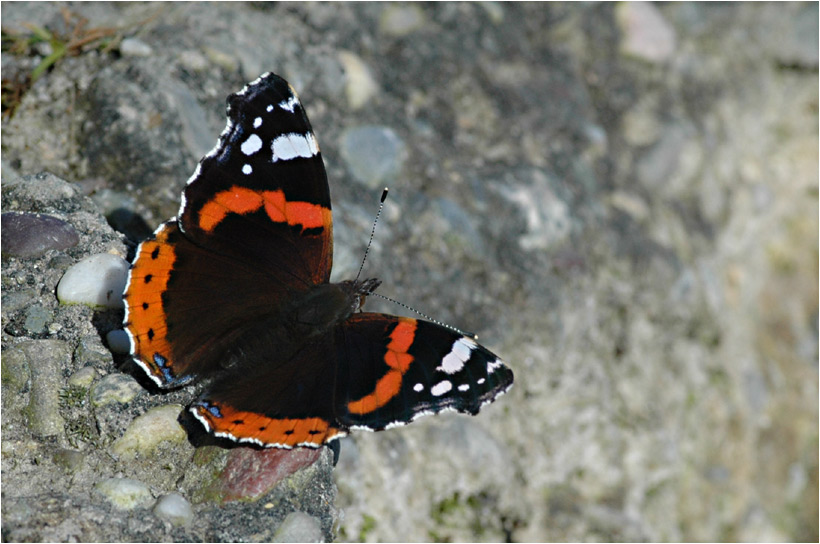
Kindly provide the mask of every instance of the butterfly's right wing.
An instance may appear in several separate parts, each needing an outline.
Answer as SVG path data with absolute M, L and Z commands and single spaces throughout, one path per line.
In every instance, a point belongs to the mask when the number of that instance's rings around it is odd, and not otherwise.
M 411 422 L 421 416 L 451 410 L 475 415 L 480 408 L 508 390 L 513 382 L 513 373 L 497 356 L 470 338 L 439 325 L 427 321 L 375 313 L 359 313 L 352 316 L 337 328 L 335 341 L 338 360 L 338 372 L 336 409 L 339 422 L 345 427 L 378 430 Z

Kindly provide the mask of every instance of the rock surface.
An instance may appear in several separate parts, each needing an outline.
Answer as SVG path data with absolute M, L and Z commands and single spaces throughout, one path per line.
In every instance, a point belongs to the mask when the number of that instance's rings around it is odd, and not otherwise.
M 810 541 L 818 540 L 818 32 L 816 4 L 433 4 L 71 4 L 68 16 L 57 3 L 2 3 L 3 28 L 15 46 L 3 51 L 4 98 L 2 188 L 3 213 L 45 214 L 70 226 L 78 237 L 2 257 L 2 535 L 4 541 L 262 541 L 289 538 L 362 541 L 432 540 L 633 541 L 645 540 Z M 391 190 L 366 266 L 384 282 L 380 292 L 476 333 L 516 371 L 516 386 L 476 418 L 446 415 L 382 433 L 356 433 L 344 439 L 336 468 L 328 451 L 278 484 L 268 452 L 246 454 L 198 442 L 193 431 L 141 448 L 139 417 L 185 407 L 198 392 L 195 386 L 161 395 L 132 381 L 125 355 L 108 352 L 102 339 L 121 327 L 122 309 L 58 304 L 56 288 L 66 269 L 92 254 L 109 254 L 126 260 L 140 237 L 177 212 L 182 186 L 224 126 L 224 97 L 268 69 L 286 77 L 300 93 L 325 157 L 333 198 L 335 243 L 334 280 L 355 277 L 383 183 Z M 31 25 L 64 37 L 98 28 L 117 30 L 111 41 L 93 41 L 61 58 L 29 87 L 25 82 L 49 52 L 30 44 Z M 357 127 L 371 127 L 389 154 L 375 161 L 371 149 L 348 148 Z M 112 456 L 112 445 L 129 434 L 139 453 Z M 265 473 L 235 480 L 243 461 Z M 370 299 L 367 309 L 397 313 L 399 308 Z M 253 494 L 256 500 L 226 500 L 227 489 Z M 110 497 L 137 497 L 122 509 Z

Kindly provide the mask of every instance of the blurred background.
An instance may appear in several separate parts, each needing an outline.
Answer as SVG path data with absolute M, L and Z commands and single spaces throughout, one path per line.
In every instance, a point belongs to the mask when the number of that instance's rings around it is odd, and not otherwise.
M 205 3 L 2 3 L 2 181 L 46 170 L 79 186 L 114 228 L 137 242 L 178 210 L 181 187 L 224 126 L 225 97 L 267 70 L 283 75 L 299 92 L 323 151 L 333 196 L 336 280 L 356 275 L 382 186 L 392 190 L 368 260 L 368 272 L 384 281 L 380 291 L 478 336 L 514 369 L 517 384 L 476 418 L 448 414 L 382 433 L 359 433 L 343 440 L 334 476 L 337 487 L 331 535 L 342 541 L 817 541 L 818 535 L 818 3 L 479 3 Z M 12 447 L 4 432 L 3 478 L 13 478 L 26 454 Z M 4 511 L 4 532 L 33 521 Z M 82 477 L 65 484 L 65 491 L 81 504 Z M 3 495 L 36 495 L 37 490 L 3 488 Z M 155 538 L 185 539 L 184 533 L 151 534 Z M 123 524 L 122 540 L 137 538 L 130 527 Z M 399 308 L 374 304 L 369 308 L 398 313 Z M 6 327 L 3 347 L 17 338 Z

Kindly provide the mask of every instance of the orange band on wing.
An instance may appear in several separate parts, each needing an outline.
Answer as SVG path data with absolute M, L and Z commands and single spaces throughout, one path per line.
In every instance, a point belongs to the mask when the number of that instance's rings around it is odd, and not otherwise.
M 307 202 L 288 202 L 283 190 L 263 191 L 256 191 L 238 186 L 234 186 L 228 190 L 217 193 L 212 199 L 205 203 L 199 211 L 199 225 L 205 232 L 210 232 L 231 213 L 242 214 L 253 213 L 264 206 L 265 212 L 273 222 L 295 226 L 299 225 L 306 229 L 327 226 L 331 220 L 330 209 L 320 204 L 314 204 Z
M 390 402 L 400 392 L 403 376 L 409 368 L 414 358 L 407 352 L 414 341 L 417 325 L 417 320 L 409 318 L 399 318 L 399 322 L 390 335 L 391 341 L 388 345 L 384 360 L 390 370 L 378 380 L 374 392 L 367 395 L 358 400 L 348 403 L 348 410 L 354 414 L 361 415 L 373 412 Z
M 319 417 L 299 418 L 285 418 L 279 419 L 268 417 L 262 414 L 236 410 L 226 405 L 210 405 L 218 409 L 219 417 L 203 405 L 194 406 L 198 418 L 209 427 L 211 432 L 226 434 L 240 441 L 256 441 L 264 445 L 275 445 L 289 447 L 300 445 L 321 445 L 340 433 L 339 429 L 330 426 L 329 422 Z
M 134 344 L 134 355 L 142 361 L 159 379 L 164 380 L 163 373 L 155 364 L 155 355 L 159 355 L 166 360 L 171 360 L 171 349 L 166 337 L 167 324 L 162 301 L 162 294 L 166 291 L 169 278 L 176 258 L 173 245 L 168 243 L 169 229 L 159 229 L 155 239 L 147 240 L 141 244 L 139 253 L 136 258 L 134 267 L 131 271 L 128 290 L 123 296 L 128 309 L 128 321 L 125 326 L 131 334 Z

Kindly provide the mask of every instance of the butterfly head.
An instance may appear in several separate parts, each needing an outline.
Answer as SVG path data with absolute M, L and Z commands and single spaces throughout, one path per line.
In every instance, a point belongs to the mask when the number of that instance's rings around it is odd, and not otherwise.
M 375 291 L 381 285 L 381 280 L 373 278 L 362 280 L 350 280 L 344 281 L 339 284 L 341 288 L 348 292 L 352 306 L 352 311 L 354 312 L 362 308 L 366 300 L 366 297 Z

